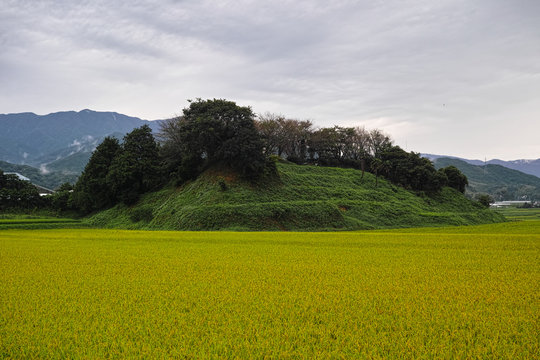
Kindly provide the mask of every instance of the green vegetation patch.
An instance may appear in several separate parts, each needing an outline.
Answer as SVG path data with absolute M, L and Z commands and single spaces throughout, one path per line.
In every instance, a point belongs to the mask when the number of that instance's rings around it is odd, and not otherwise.
M 41 216 L 21 215 L 0 215 L 0 230 L 13 229 L 43 229 L 66 228 L 71 228 L 86 227 L 88 226 L 79 220 L 67 218 L 45 217 Z
M 507 218 L 507 219 L 515 221 L 530 220 L 540 220 L 540 208 L 523 208 L 510 207 L 506 208 L 503 208 L 495 210 Z
M 532 359 L 539 355 L 538 328 L 540 317 L 540 221 L 478 226 L 332 233 L 240 232 L 180 232 L 108 230 L 7 230 L 0 233 L 0 358 L 401 358 L 493 358 Z
M 91 226 L 133 229 L 188 230 L 262 230 L 325 231 L 453 225 L 468 225 L 504 221 L 504 217 L 469 200 L 456 190 L 447 187 L 436 194 L 417 194 L 390 183 L 369 173 L 362 174 L 360 170 L 277 163 L 280 178 L 256 184 L 243 181 L 230 174 L 217 171 L 208 171 L 195 180 L 179 188 L 166 188 L 156 192 L 143 195 L 140 201 L 134 206 L 119 205 L 90 217 L 87 221 Z

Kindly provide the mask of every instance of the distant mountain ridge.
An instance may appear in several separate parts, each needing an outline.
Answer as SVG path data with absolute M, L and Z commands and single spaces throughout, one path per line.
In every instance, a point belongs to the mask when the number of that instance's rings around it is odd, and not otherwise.
M 150 121 L 114 112 L 100 112 L 86 109 L 78 112 L 74 111 L 57 112 L 45 115 L 37 115 L 33 113 L 0 114 L 0 160 L 15 164 L 30 165 L 40 169 L 45 173 L 52 170 L 63 171 L 72 174 L 79 174 L 82 170 L 96 146 L 107 136 L 115 136 L 121 138 L 127 133 L 136 128 L 146 124 L 150 126 L 155 134 L 159 129 L 160 121 Z
M 452 156 L 445 155 L 425 154 L 420 155 L 433 161 L 439 158 L 444 158 L 457 159 L 468 163 L 474 165 L 482 166 L 485 164 L 500 165 L 510 169 L 521 171 L 521 172 L 539 177 L 540 177 L 540 158 L 536 159 L 522 159 L 506 161 L 498 159 L 489 160 L 485 162 L 481 160 L 473 159 L 475 160 L 468 159 Z
M 540 178 L 536 176 L 512 169 L 496 164 L 474 165 L 460 159 L 447 157 L 441 157 L 433 160 L 435 167 L 440 168 L 448 166 L 455 166 L 468 177 L 469 185 L 465 193 L 473 197 L 478 194 L 482 193 L 486 193 L 490 195 L 496 200 L 540 200 Z

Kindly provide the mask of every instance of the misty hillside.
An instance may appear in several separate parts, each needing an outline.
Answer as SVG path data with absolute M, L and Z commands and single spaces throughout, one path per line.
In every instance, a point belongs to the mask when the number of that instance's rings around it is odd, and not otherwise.
M 13 164 L 4 161 L 0 161 L 0 170 L 7 172 L 11 172 L 18 173 L 30 179 L 31 183 L 53 190 L 57 189 L 60 185 L 66 182 L 75 183 L 78 177 L 78 174 L 68 174 L 61 172 L 51 172 L 45 173 L 39 169 L 27 165 Z
M 26 164 L 39 168 L 50 167 L 57 171 L 66 170 L 70 173 L 77 173 L 81 171 L 93 150 L 105 136 L 113 135 L 121 138 L 126 133 L 147 123 L 155 133 L 159 128 L 159 121 L 147 121 L 114 112 L 100 112 L 89 110 L 83 110 L 78 112 L 70 111 L 53 113 L 46 115 L 37 115 L 33 113 L 0 114 L 0 160 L 15 164 Z M 70 159 L 66 159 L 76 154 L 81 154 Z M 57 162 L 65 159 L 65 164 Z

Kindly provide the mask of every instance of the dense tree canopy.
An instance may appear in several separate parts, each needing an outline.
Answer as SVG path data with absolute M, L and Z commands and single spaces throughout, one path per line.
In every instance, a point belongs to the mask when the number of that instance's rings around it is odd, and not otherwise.
M 158 146 L 147 124 L 134 130 L 126 135 L 122 144 L 114 137 L 108 137 L 96 148 L 74 188 L 73 197 L 73 205 L 83 213 L 87 213 L 112 206 L 121 201 L 127 204 L 135 203 L 141 194 L 156 188 L 161 183 L 161 163 Z
M 311 122 L 288 119 L 280 115 L 267 114 L 259 116 L 256 126 L 263 140 L 265 152 L 269 154 L 276 154 L 296 163 L 302 164 L 306 163 L 327 166 L 350 167 L 369 170 L 378 176 L 381 175 L 391 181 L 411 190 L 426 191 L 437 191 L 447 184 L 463 192 L 466 184 L 466 178 L 456 169 L 452 169 L 437 171 L 429 160 L 413 152 L 409 153 L 397 146 L 393 146 L 391 138 L 378 129 L 369 131 L 361 127 L 334 127 L 314 129 Z
M 106 137 L 101 144 L 99 144 L 89 160 L 83 172 L 76 183 L 73 196 L 73 202 L 74 206 L 83 212 L 87 213 L 113 205 L 116 203 L 117 198 L 107 182 L 107 176 L 110 170 L 111 164 L 121 151 L 121 147 L 118 140 L 113 137 Z
M 267 113 L 259 116 L 256 122 L 256 126 L 262 138 L 266 154 L 274 154 L 296 163 L 302 164 L 306 163 L 329 166 L 336 166 L 360 168 L 376 156 L 381 151 L 392 144 L 391 139 L 379 130 L 368 131 L 361 127 L 344 127 L 336 126 L 328 128 L 321 128 L 315 129 L 311 121 L 288 119 L 280 115 Z
M 163 144 L 163 154 L 169 173 L 176 173 L 181 179 L 187 179 L 195 176 L 209 166 L 218 165 L 232 168 L 247 178 L 256 178 L 262 174 L 267 164 L 263 149 L 263 143 L 260 136 L 255 127 L 253 111 L 248 107 L 240 107 L 233 102 L 219 99 L 209 100 L 198 100 L 191 102 L 190 107 L 183 110 L 183 116 L 166 121 L 163 125 L 160 134 Z
M 62 184 L 57 188 L 53 194 L 47 196 L 51 208 L 58 212 L 63 212 L 69 210 L 73 210 L 74 208 L 73 200 L 72 195 L 74 190 L 74 186 L 71 183 L 67 182 Z
M 378 157 L 384 165 L 381 169 L 381 174 L 387 179 L 408 189 L 424 191 L 437 191 L 446 185 L 447 180 L 445 174 L 436 170 L 431 161 L 426 158 L 421 157 L 418 153 L 411 152 L 407 152 L 398 146 L 391 146 L 379 152 Z
M 20 180 L 17 175 L 11 174 L 6 174 L 0 169 L 0 210 L 13 209 L 29 209 L 41 206 L 44 202 L 42 198 L 40 197 L 38 189 L 28 181 Z
M 454 166 L 450 166 L 440 169 L 447 177 L 447 186 L 454 188 L 462 193 L 465 193 L 466 186 L 468 185 L 468 179 L 459 169 Z
M 127 204 L 132 204 L 138 200 L 139 195 L 154 189 L 160 184 L 161 178 L 160 170 L 161 171 L 158 146 L 151 132 L 151 129 L 147 124 L 127 134 L 124 139 L 121 150 L 113 160 L 106 178 L 107 185 L 117 199 Z
M 494 203 L 494 199 L 488 194 L 477 194 L 476 199 L 481 205 L 487 208 L 489 208 L 492 203 Z

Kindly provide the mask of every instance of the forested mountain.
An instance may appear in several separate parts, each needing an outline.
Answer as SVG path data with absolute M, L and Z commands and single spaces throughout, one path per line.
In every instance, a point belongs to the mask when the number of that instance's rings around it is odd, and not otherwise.
M 114 112 L 99 112 L 86 109 L 78 112 L 72 111 L 59 112 L 46 115 L 37 115 L 33 113 L 0 114 L 0 160 L 15 164 L 24 164 L 33 166 L 41 169 L 44 174 L 51 170 L 80 174 L 92 152 L 105 136 L 114 136 L 120 138 L 135 128 L 147 124 L 155 131 L 159 128 L 159 121 L 148 121 Z
M 66 182 L 75 183 L 79 175 L 71 174 L 67 174 L 60 172 L 50 172 L 45 174 L 38 169 L 27 165 L 13 164 L 4 161 L 0 161 L 0 170 L 7 172 L 11 172 L 18 173 L 30 179 L 31 183 L 53 190 L 58 188 L 62 184 Z
M 467 194 L 474 196 L 477 194 L 484 193 L 491 195 L 495 200 L 536 200 L 540 199 L 540 178 L 533 175 L 528 174 L 499 165 L 494 164 L 480 165 L 473 165 L 465 161 L 453 158 L 443 158 L 434 159 L 434 164 L 436 168 L 440 168 L 450 166 L 454 166 L 467 176 L 469 184 L 467 190 Z
M 447 158 L 460 160 L 472 165 L 479 165 L 479 166 L 487 164 L 500 165 L 510 169 L 517 170 L 527 174 L 534 175 L 540 178 L 540 159 L 523 159 L 507 161 L 496 159 L 486 161 L 466 159 L 457 157 L 443 155 L 425 154 L 421 155 L 433 161 L 439 158 Z
M 488 164 L 500 165 L 508 168 L 520 171 L 524 173 L 534 175 L 540 178 L 540 159 L 530 160 L 525 159 L 509 161 L 505 161 L 497 159 L 489 160 Z

